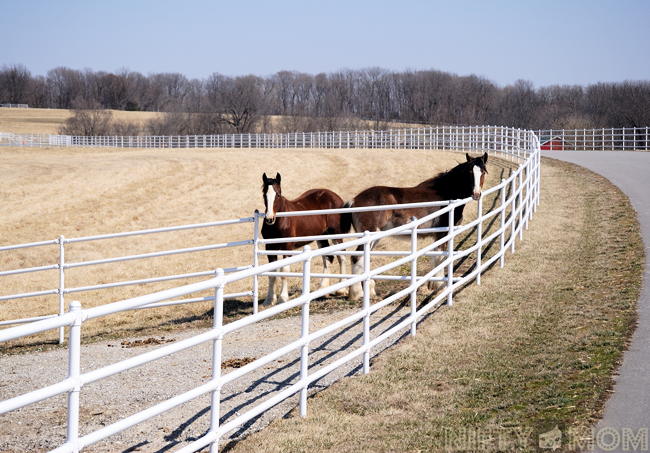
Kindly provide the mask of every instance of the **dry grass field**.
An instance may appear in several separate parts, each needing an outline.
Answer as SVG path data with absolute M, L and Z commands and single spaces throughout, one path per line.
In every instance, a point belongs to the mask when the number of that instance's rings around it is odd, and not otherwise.
M 378 184 L 412 186 L 441 171 L 449 169 L 465 158 L 463 154 L 446 152 L 377 150 L 123 150 L 2 148 L 0 155 L 0 201 L 3 207 L 3 221 L 0 227 L 2 246 L 56 239 L 61 235 L 69 238 L 248 217 L 257 209 L 264 210 L 261 193 L 262 173 L 282 173 L 284 195 L 293 199 L 309 188 L 327 187 L 348 200 L 364 188 Z M 211 270 L 252 264 L 252 246 L 210 251 L 65 270 L 67 288 Z M 240 225 L 72 244 L 66 245 L 66 262 L 70 263 L 250 239 L 253 235 L 253 223 Z M 174 321 L 199 319 L 210 310 L 207 303 L 126 313 L 84 325 L 85 338 L 149 328 L 167 328 Z M 195 281 L 194 279 L 78 293 L 66 295 L 66 306 L 76 298 L 87 308 Z M 58 263 L 58 244 L 46 247 L 1 252 L 0 270 L 27 268 Z M 58 295 L 1 302 L 0 321 L 57 313 Z M 58 288 L 58 270 L 2 277 L 2 296 Z M 494 158 L 489 164 L 490 173 L 485 186 L 492 186 L 510 173 L 511 164 Z M 252 281 L 242 281 L 225 292 L 230 293 L 252 289 Z M 56 333 L 50 332 L 29 341 L 52 342 Z M 240 308 L 250 310 L 250 298 L 238 304 Z M 268 282 L 261 280 L 262 300 Z M 384 241 L 380 247 L 392 247 L 391 241 Z M 466 217 L 476 216 L 469 208 Z M 313 263 L 317 272 L 321 263 Z

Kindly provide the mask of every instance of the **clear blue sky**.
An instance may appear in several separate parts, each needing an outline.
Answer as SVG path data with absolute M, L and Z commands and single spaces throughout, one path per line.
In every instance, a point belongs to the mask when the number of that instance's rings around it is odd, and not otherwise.
M 190 78 L 204 79 L 214 72 L 233 76 L 251 74 L 265 76 L 284 70 L 311 73 L 378 67 L 394 71 L 435 69 L 462 75 L 477 74 L 505 87 L 519 79 L 531 80 L 536 87 L 650 79 L 650 0 L 644 0 L 430 0 L 323 0 L 175 1 L 160 0 L 64 1 L 0 0 L 0 64 L 23 64 L 35 75 L 46 75 L 47 71 L 59 66 L 110 72 L 123 68 L 143 73 L 178 72 Z

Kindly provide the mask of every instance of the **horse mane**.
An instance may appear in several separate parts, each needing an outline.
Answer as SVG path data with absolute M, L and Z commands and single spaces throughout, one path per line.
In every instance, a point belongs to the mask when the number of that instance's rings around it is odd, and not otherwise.
M 466 170 L 471 163 L 468 161 L 459 164 L 446 172 L 442 172 L 429 179 L 424 181 L 415 187 L 426 188 L 426 189 L 438 192 L 443 197 L 447 194 L 452 194 L 455 187 L 455 181 L 456 183 L 458 174 Z

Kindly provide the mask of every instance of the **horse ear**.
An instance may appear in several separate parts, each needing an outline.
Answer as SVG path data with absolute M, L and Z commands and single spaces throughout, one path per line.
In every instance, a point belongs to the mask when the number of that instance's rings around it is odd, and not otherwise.
M 263 173 L 263 180 L 264 184 L 266 184 L 268 179 L 265 173 Z
M 485 165 L 486 164 L 488 160 L 488 154 L 487 152 L 481 157 L 483 157 L 483 161 Z
M 472 159 L 467 152 L 466 155 L 467 162 L 470 162 Z
M 280 184 L 281 180 L 281 176 L 278 172 L 276 175 L 276 178 L 275 178 L 278 184 Z

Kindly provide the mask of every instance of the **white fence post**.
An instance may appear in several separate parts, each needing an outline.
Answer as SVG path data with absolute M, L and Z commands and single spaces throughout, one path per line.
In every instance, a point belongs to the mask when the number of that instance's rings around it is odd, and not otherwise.
M 540 195 L 541 173 L 541 149 L 537 154 L 536 161 L 535 166 L 536 164 L 535 177 L 535 204 L 534 202 L 535 208 L 535 212 L 537 212 L 537 207 L 540 202 Z
M 416 336 L 417 320 L 416 314 L 417 308 L 417 288 L 416 284 L 417 274 L 417 257 L 415 257 L 417 250 L 417 226 L 415 225 L 416 217 L 412 217 L 411 219 L 413 226 L 411 233 L 411 252 L 414 256 L 411 262 L 411 284 L 412 290 L 410 298 L 411 300 L 411 307 L 410 314 L 413 319 L 411 326 L 411 336 Z
M 477 247 L 476 254 L 476 266 L 477 272 L 476 281 L 477 285 L 481 285 L 481 275 L 482 253 L 482 239 L 483 227 L 482 223 L 483 211 L 483 199 L 482 194 L 477 201 L 477 217 L 478 221 L 477 228 L 477 239 L 476 243 Z
M 523 174 L 523 169 L 520 169 L 518 177 L 519 197 L 519 210 L 518 214 L 519 220 L 519 241 L 523 240 L 523 199 L 522 201 L 523 193 L 523 180 L 522 182 Z
M 510 238 L 511 244 L 511 253 L 514 254 L 515 252 L 515 228 L 516 220 L 515 216 L 516 212 L 516 177 L 513 177 L 511 184 L 511 194 L 512 198 L 511 213 L 510 217 L 511 219 L 511 234 Z
M 301 340 L 306 342 L 301 346 L 300 380 L 303 384 L 300 393 L 299 414 L 303 419 L 307 414 L 308 373 L 309 353 L 309 344 L 306 340 L 309 335 L 309 309 L 310 299 L 306 298 L 302 305 Z M 307 257 L 303 263 L 303 280 L 302 295 L 305 296 L 310 293 L 310 272 L 311 260 L 308 256 L 312 249 L 308 245 L 303 248 L 303 253 Z
M 365 312 L 363 319 L 363 344 L 364 348 L 367 348 L 370 340 L 369 329 L 370 325 L 369 302 L 371 282 L 370 276 L 367 276 L 364 281 L 363 286 L 364 293 L 363 298 L 363 309 Z M 368 274 L 370 271 L 370 260 L 371 242 L 366 242 L 364 246 L 364 253 L 363 257 L 364 263 L 364 274 Z M 363 352 L 363 374 L 369 374 L 369 357 L 370 351 L 367 349 Z M 367 239 L 370 234 L 366 229 L 363 236 Z
M 501 202 L 500 223 L 501 227 L 500 244 L 500 254 L 501 252 L 500 261 L 500 267 L 503 268 L 505 263 L 505 252 L 504 248 L 505 242 L 505 225 L 506 193 L 506 180 L 502 178 L 501 182 L 502 186 L 501 191 Z
M 221 283 L 215 290 L 213 320 L 213 328 L 219 332 L 217 337 L 213 341 L 212 381 L 220 381 L 221 377 L 222 348 L 223 332 L 223 301 L 224 287 Z M 220 421 L 220 400 L 222 383 L 218 382 L 217 387 L 211 392 L 211 405 L 210 432 L 215 432 L 218 430 Z M 210 453 L 218 453 L 219 436 L 217 436 L 214 442 L 210 444 Z M 223 282 L 224 270 L 220 268 L 215 271 L 215 276 Z
M 80 343 L 82 319 L 81 318 L 81 304 L 77 301 L 70 302 L 70 313 L 76 314 L 73 322 L 70 327 L 69 340 L 69 370 L 68 379 L 73 381 L 73 388 L 68 394 L 68 407 L 67 438 L 66 443 L 71 444 L 74 446 L 78 439 L 79 431 L 79 400 L 81 384 L 79 380 L 80 372 L 80 360 L 81 350 Z
M 455 208 L 452 208 L 449 212 L 449 228 L 448 235 L 449 233 L 448 248 L 448 256 L 449 262 L 447 266 L 447 286 L 449 291 L 447 297 L 447 305 L 452 307 L 453 303 L 453 293 L 452 289 L 453 285 L 453 270 L 454 262 L 453 258 L 454 236 L 453 234 L 454 230 L 454 214 Z M 453 204 L 454 200 L 451 200 L 450 203 Z
M 531 171 L 531 161 L 530 158 L 525 166 L 526 170 L 526 214 L 525 227 L 527 231 L 529 227 L 529 220 L 532 219 L 532 215 L 533 215 L 531 207 L 531 182 L 532 178 Z
M 59 261 L 59 316 L 63 315 L 65 310 L 64 303 L 64 265 L 65 261 L 64 256 L 64 248 L 65 240 L 62 234 L 59 239 L 59 250 L 60 254 Z M 59 344 L 63 344 L 64 340 L 64 327 L 59 327 Z
M 258 254 L 259 250 L 259 221 L 260 217 L 259 210 L 256 209 L 254 213 L 253 252 L 254 255 L 253 260 L 253 266 L 258 268 L 259 262 L 259 258 Z M 253 276 L 253 314 L 258 314 L 258 302 L 259 298 L 258 294 L 259 286 L 259 277 L 257 273 Z

